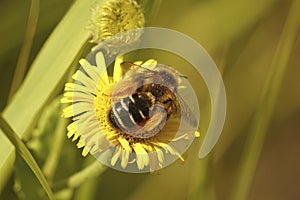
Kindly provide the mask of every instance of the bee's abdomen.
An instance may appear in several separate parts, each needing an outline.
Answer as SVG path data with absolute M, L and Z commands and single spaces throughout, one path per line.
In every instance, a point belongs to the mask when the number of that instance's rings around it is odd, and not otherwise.
M 124 131 L 130 130 L 135 127 L 143 125 L 144 123 L 148 118 L 149 113 L 149 109 L 152 105 L 152 102 L 150 96 L 146 93 L 136 93 L 129 96 L 114 104 L 111 109 L 109 115 L 109 119 L 112 124 L 117 128 Z

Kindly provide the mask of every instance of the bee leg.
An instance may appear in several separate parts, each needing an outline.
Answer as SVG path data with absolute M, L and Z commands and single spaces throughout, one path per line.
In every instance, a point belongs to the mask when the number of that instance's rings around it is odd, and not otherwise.
M 167 119 L 167 113 L 163 106 L 161 105 L 155 104 L 152 108 L 149 113 L 149 119 L 145 122 L 144 126 L 140 127 L 139 130 L 136 131 L 136 134 L 139 135 L 144 138 L 152 137 L 153 136 L 160 132 L 161 130 L 164 126 Z
M 153 106 L 153 110 L 150 110 L 149 117 L 150 115 L 150 119 L 146 122 L 145 126 L 147 126 L 147 129 L 150 134 L 151 132 L 151 135 L 154 135 L 161 131 L 161 130 L 164 126 L 168 117 L 168 115 L 164 107 L 160 105 L 156 104 Z

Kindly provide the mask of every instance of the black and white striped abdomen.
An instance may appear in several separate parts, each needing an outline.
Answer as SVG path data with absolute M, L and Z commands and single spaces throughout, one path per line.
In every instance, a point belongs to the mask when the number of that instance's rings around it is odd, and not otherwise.
M 116 128 L 125 132 L 130 131 L 138 126 L 143 126 L 145 122 L 149 119 L 149 111 L 150 107 L 154 104 L 154 100 L 155 100 L 152 94 L 150 93 L 135 93 L 131 95 L 122 99 L 118 102 L 113 105 L 109 112 L 109 120 L 115 128 Z

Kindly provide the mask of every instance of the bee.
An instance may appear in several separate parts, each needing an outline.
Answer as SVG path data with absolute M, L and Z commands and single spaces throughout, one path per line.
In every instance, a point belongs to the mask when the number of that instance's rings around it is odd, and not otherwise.
M 108 120 L 113 127 L 135 137 L 144 138 L 149 138 L 157 134 L 162 129 L 169 118 L 177 118 L 182 112 L 185 118 L 191 126 L 197 126 L 198 123 L 196 118 L 193 113 L 178 92 L 178 88 L 180 85 L 180 78 L 187 78 L 180 74 L 173 68 L 165 65 L 158 65 L 152 69 L 147 68 L 127 62 L 124 62 L 120 65 L 125 68 L 133 68 L 126 73 L 123 78 L 116 85 L 112 97 L 112 105 L 108 112 Z

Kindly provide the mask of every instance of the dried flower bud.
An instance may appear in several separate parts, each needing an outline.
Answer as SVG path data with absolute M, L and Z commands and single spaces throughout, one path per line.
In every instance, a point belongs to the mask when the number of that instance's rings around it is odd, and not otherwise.
M 102 4 L 96 4 L 92 9 L 92 16 L 90 22 L 89 29 L 91 30 L 93 38 L 92 37 L 92 42 L 98 43 L 111 37 L 117 34 L 127 30 L 140 28 L 144 27 L 145 20 L 144 15 L 141 9 L 140 5 L 138 5 L 136 1 L 132 0 L 109 0 Z M 120 38 L 120 44 L 124 44 L 126 42 L 139 38 L 139 35 L 132 35 L 131 38 L 124 38 Z M 125 36 L 129 37 L 129 35 Z

